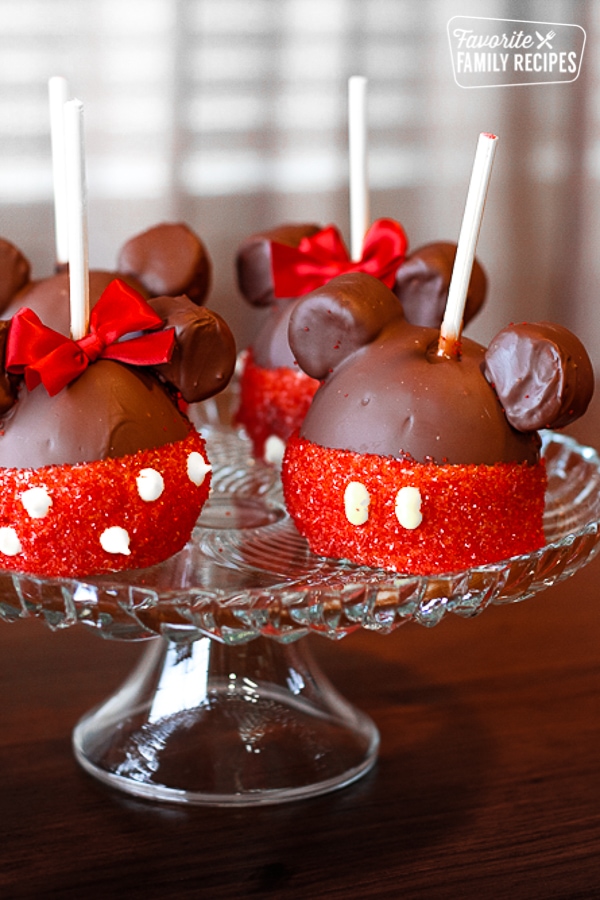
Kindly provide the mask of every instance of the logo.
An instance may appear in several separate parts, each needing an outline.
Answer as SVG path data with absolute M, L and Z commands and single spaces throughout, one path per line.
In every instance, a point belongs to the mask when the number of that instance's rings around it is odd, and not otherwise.
M 447 26 L 454 77 L 460 87 L 467 88 L 566 83 L 576 81 L 580 72 L 586 38 L 585 30 L 580 25 L 462 16 L 456 16 L 450 19 Z

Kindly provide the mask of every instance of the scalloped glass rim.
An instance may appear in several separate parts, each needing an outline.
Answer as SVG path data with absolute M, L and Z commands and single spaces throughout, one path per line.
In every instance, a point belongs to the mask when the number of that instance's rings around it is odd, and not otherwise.
M 278 472 L 253 460 L 244 434 L 215 424 L 201 429 L 212 446 L 212 458 L 228 460 L 226 464 L 215 464 L 212 496 L 187 547 L 170 560 L 153 568 L 78 579 L 43 578 L 0 570 L 0 617 L 8 621 L 28 615 L 42 616 L 51 628 L 63 628 L 81 622 L 95 628 L 107 638 L 137 640 L 163 634 L 172 640 L 186 641 L 207 635 L 231 644 L 263 635 L 288 643 L 312 631 L 337 639 L 359 628 L 388 632 L 409 621 L 432 627 L 448 612 L 473 617 L 489 605 L 523 600 L 574 573 L 597 553 L 600 534 L 600 458 L 595 450 L 555 431 L 542 434 L 549 478 L 545 526 L 549 542 L 539 551 L 468 570 L 433 576 L 411 576 L 313 556 L 284 510 Z M 228 527 L 234 514 L 237 527 Z

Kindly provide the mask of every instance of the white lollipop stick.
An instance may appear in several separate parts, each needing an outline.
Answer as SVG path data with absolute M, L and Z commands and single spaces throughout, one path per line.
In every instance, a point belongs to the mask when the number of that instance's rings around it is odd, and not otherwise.
M 349 79 L 348 111 L 349 129 L 349 164 L 351 255 L 353 261 L 358 261 L 362 258 L 364 237 L 370 224 L 367 161 L 366 91 L 367 79 L 361 76 L 354 76 Z
M 60 76 L 56 76 L 49 79 L 48 83 L 52 164 L 54 201 L 55 238 L 56 258 L 57 265 L 65 265 L 68 261 L 68 237 L 66 183 L 65 149 L 64 140 L 64 104 L 69 100 L 69 87 L 66 79 Z
M 71 336 L 74 340 L 79 340 L 87 334 L 89 323 L 89 273 L 88 250 L 87 207 L 83 127 L 83 104 L 75 98 L 64 105 L 65 127 L 65 145 L 66 155 L 69 255 L 70 295 L 70 314 Z
M 439 345 L 439 353 L 443 355 L 456 355 L 462 329 L 464 309 L 474 260 L 497 143 L 497 136 L 483 132 L 479 137 L 452 274 L 444 316 L 441 326 Z

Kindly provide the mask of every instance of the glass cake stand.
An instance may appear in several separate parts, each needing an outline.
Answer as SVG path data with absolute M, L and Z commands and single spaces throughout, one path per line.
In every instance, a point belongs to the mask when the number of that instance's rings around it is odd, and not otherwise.
M 147 652 L 121 688 L 77 724 L 72 738 L 76 759 L 89 773 L 114 788 L 148 800 L 225 806 L 278 803 L 321 794 L 354 782 L 375 764 L 380 737 L 372 720 L 345 700 L 316 667 L 302 638 L 312 632 L 337 640 L 360 628 L 387 633 L 410 621 L 430 628 L 448 613 L 471 618 L 489 605 L 523 600 L 571 575 L 597 553 L 600 521 L 600 459 L 595 451 L 552 431 L 543 435 L 549 478 L 545 526 L 548 544 L 539 551 L 486 566 L 433 577 L 408 576 L 313 556 L 284 509 L 278 472 L 253 460 L 245 435 L 210 418 L 210 405 L 201 426 L 214 464 L 212 493 L 189 543 L 177 556 L 151 569 L 78 579 L 48 579 L 0 571 L 0 615 L 6 622 L 30 615 L 42 617 L 53 630 L 80 623 L 111 639 L 148 640 Z

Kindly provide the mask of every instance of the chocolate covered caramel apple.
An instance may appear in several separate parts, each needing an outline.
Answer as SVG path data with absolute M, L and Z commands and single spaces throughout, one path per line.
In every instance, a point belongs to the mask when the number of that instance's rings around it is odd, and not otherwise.
M 235 344 L 227 324 L 216 314 L 195 304 L 187 296 L 159 296 L 148 300 L 123 280 L 113 278 L 93 304 L 88 334 L 76 341 L 70 339 L 60 310 L 65 288 L 59 275 L 21 289 L 21 295 L 37 297 L 39 309 L 48 311 L 50 327 L 32 309 L 23 306 L 11 319 L 1 322 L 0 429 L 0 564 L 2 568 L 53 576 L 75 576 L 155 565 L 181 549 L 188 540 L 209 491 L 211 467 L 203 440 L 182 412 L 182 405 L 212 396 L 227 385 L 235 365 Z
M 543 520 L 546 477 L 537 428 L 561 427 L 584 413 L 593 392 L 593 372 L 587 353 L 576 337 L 562 327 L 545 323 L 509 326 L 493 339 L 488 349 L 462 337 L 459 352 L 449 356 L 439 353 L 439 329 L 410 324 L 394 294 L 380 281 L 360 272 L 339 277 L 303 298 L 294 309 L 289 328 L 291 350 L 303 371 L 321 383 L 299 431 L 289 440 L 281 471 L 286 503 L 297 526 L 315 553 L 414 574 L 442 573 L 481 565 L 535 550 L 544 545 Z
M 405 256 L 407 242 L 403 229 L 393 220 L 383 219 L 375 222 L 365 237 L 362 259 L 352 261 L 340 235 L 334 227 L 321 228 L 315 224 L 287 225 L 250 237 L 240 247 L 236 261 L 239 290 L 247 301 L 257 307 L 268 308 L 268 314 L 258 334 L 245 355 L 241 376 L 241 398 L 237 419 L 251 437 L 255 454 L 259 457 L 281 454 L 288 438 L 300 425 L 318 387 L 318 381 L 301 371 L 289 346 L 288 333 L 289 322 L 299 298 L 344 272 L 363 271 L 372 274 L 393 290 L 400 302 L 409 321 L 433 327 L 439 326 L 443 315 L 457 245 L 446 242 L 430 243 Z M 465 316 L 467 321 L 477 313 L 483 302 L 487 287 L 485 274 L 477 260 L 474 264 Z

